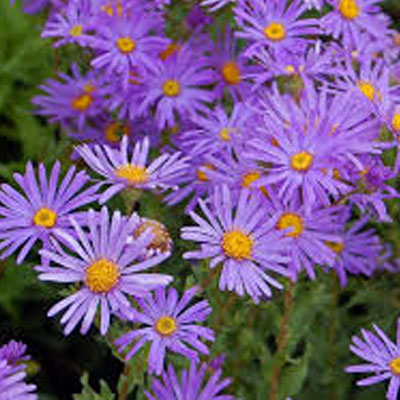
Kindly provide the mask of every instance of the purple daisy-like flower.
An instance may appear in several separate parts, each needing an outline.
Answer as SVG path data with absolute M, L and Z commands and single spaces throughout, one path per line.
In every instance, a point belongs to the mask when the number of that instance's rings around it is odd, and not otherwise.
M 27 355 L 25 355 L 26 347 L 23 343 L 12 341 L 0 348 L 0 400 L 37 400 L 36 386 L 32 384 L 27 384 L 24 380 L 26 376 L 25 368 L 27 367 L 22 363 L 31 358 Z
M 148 113 L 149 109 L 155 106 L 155 118 L 160 129 L 167 127 L 174 127 L 176 120 L 176 115 L 187 118 L 196 115 L 200 112 L 207 113 L 206 103 L 210 103 L 214 100 L 215 96 L 212 91 L 201 86 L 210 85 L 213 81 L 213 71 L 204 65 L 203 57 L 186 46 L 178 52 L 176 52 L 164 61 L 153 60 L 154 71 L 149 71 L 144 82 L 146 86 L 144 90 L 145 95 L 142 103 L 139 107 L 139 113 Z M 196 58 L 196 62 L 192 61 Z
M 41 36 L 43 38 L 59 38 L 54 44 L 54 47 L 59 47 L 71 43 L 76 43 L 82 46 L 87 45 L 88 37 L 87 32 L 91 27 L 92 17 L 90 1 L 83 0 L 81 1 L 71 1 L 61 10 L 52 14 L 46 24 Z
M 220 276 L 219 289 L 224 290 L 234 291 L 241 296 L 248 293 L 256 303 L 261 296 L 272 297 L 271 286 L 282 290 L 282 285 L 275 279 L 267 274 L 271 271 L 288 277 L 288 270 L 282 264 L 290 260 L 282 255 L 285 241 L 280 233 L 272 229 L 275 223 L 273 219 L 265 220 L 266 209 L 259 196 L 252 195 L 248 189 L 243 189 L 238 198 L 234 200 L 227 186 L 216 187 L 209 206 L 202 200 L 198 201 L 206 219 L 193 212 L 189 214 L 198 225 L 182 228 L 182 238 L 188 240 L 200 243 L 201 249 L 184 253 L 184 259 L 210 259 L 210 268 L 214 268 L 222 262 L 223 266 Z
M 46 84 L 39 86 L 45 94 L 34 97 L 32 102 L 39 107 L 38 114 L 48 117 L 51 122 L 72 123 L 76 123 L 78 129 L 82 130 L 88 118 L 93 118 L 98 116 L 104 111 L 104 90 L 97 74 L 91 71 L 84 76 L 81 74 L 77 65 L 71 65 L 72 77 L 62 73 L 59 74 L 60 81 L 52 79 L 47 80 Z
M 137 302 L 142 311 L 134 310 L 132 322 L 139 323 L 144 327 L 132 330 L 117 340 L 116 344 L 120 352 L 135 343 L 127 354 L 125 359 L 129 359 L 147 342 L 151 342 L 148 363 L 150 373 L 161 374 L 163 370 L 165 355 L 167 350 L 180 354 L 194 361 L 198 361 L 198 352 L 209 355 L 209 350 L 201 340 L 214 341 L 214 334 L 211 329 L 199 324 L 205 320 L 212 310 L 207 300 L 203 300 L 187 307 L 197 292 L 197 286 L 185 291 L 180 301 L 176 289 L 171 288 L 167 291 L 163 288 L 156 291 L 154 297 L 151 295 L 143 299 L 138 299 Z
M 360 40 L 361 35 L 366 32 L 373 38 L 378 39 L 385 35 L 388 24 L 388 18 L 381 11 L 380 7 L 375 5 L 380 0 L 327 0 L 334 8 L 331 12 L 322 17 L 321 21 L 321 25 L 325 31 L 330 34 L 336 39 L 340 39 L 346 48 L 355 47 L 356 43 Z
M 154 69 L 154 60 L 157 56 L 169 42 L 169 39 L 163 37 L 150 35 L 150 32 L 157 27 L 158 19 L 152 18 L 152 13 L 141 12 L 138 8 L 135 11 L 119 18 L 115 18 L 107 23 L 97 26 L 96 33 L 89 44 L 100 53 L 90 64 L 95 68 L 99 68 L 104 69 L 105 73 L 110 76 L 116 73 L 122 78 L 123 85 L 126 89 L 129 83 L 130 75 L 130 71 L 135 68 L 144 69 Z
M 353 365 L 346 368 L 346 372 L 351 373 L 374 373 L 370 377 L 357 381 L 358 386 L 366 386 L 375 384 L 386 380 L 390 380 L 389 386 L 386 395 L 386 400 L 397 400 L 400 386 L 400 319 L 397 324 L 397 340 L 394 344 L 381 329 L 377 325 L 373 325 L 376 333 L 362 329 L 362 338 L 353 336 L 350 348 L 351 351 L 367 363 L 357 365 Z
M 58 235 L 63 239 L 63 246 L 59 245 L 50 251 L 42 250 L 41 254 L 57 265 L 35 267 L 40 272 L 39 279 L 46 281 L 80 284 L 79 290 L 54 305 L 47 314 L 50 318 L 61 311 L 66 310 L 60 322 L 65 326 L 64 332 L 67 336 L 82 320 L 81 333 L 86 334 L 94 320 L 97 310 L 101 308 L 100 334 L 105 335 L 108 329 L 110 320 L 110 313 L 130 305 L 126 295 L 132 295 L 142 297 L 148 294 L 152 290 L 168 284 L 172 281 L 172 277 L 164 274 L 143 272 L 163 261 L 169 256 L 168 252 L 147 258 L 143 262 L 142 255 L 152 239 L 152 234 L 147 230 L 133 243 L 128 239 L 140 224 L 140 217 L 135 213 L 129 218 L 121 216 L 119 211 L 114 212 L 110 219 L 108 209 L 104 206 L 99 213 L 89 209 L 86 224 L 89 228 L 85 230 L 71 217 L 71 222 L 75 231 L 75 237 L 63 231 L 59 231 Z
M 169 365 L 167 369 L 162 376 L 162 381 L 158 379 L 154 379 L 151 386 L 153 394 L 146 392 L 147 400 L 234 400 L 233 395 L 223 394 L 221 393 L 232 381 L 228 378 L 221 380 L 222 372 L 220 368 L 212 374 L 208 381 L 205 381 L 205 376 L 207 371 L 208 365 L 205 363 L 199 365 L 192 362 L 189 369 L 182 372 L 181 379 L 179 380 L 172 365 Z
M 83 171 L 75 173 L 75 167 L 71 167 L 60 182 L 60 171 L 61 167 L 59 162 L 55 163 L 48 178 L 44 165 L 40 164 L 38 170 L 39 182 L 37 179 L 31 162 L 27 164 L 25 175 L 15 173 L 14 178 L 20 187 L 23 193 L 6 184 L 1 185 L 0 190 L 0 247 L 2 251 L 1 258 L 4 259 L 22 247 L 17 258 L 17 264 L 21 263 L 37 241 L 40 240 L 46 249 L 50 244 L 50 238 L 57 238 L 57 232 L 71 229 L 69 217 L 75 215 L 79 220 L 79 208 L 98 200 L 97 190 L 99 185 L 84 187 L 89 181 L 89 176 Z
M 129 140 L 127 136 L 123 136 L 119 149 L 113 149 L 107 145 L 96 145 L 92 147 L 85 145 L 79 146 L 75 149 L 84 160 L 88 166 L 104 178 L 103 184 L 111 185 L 100 197 L 101 205 L 122 190 L 127 188 L 142 189 L 151 189 L 160 188 L 165 189 L 174 186 L 179 179 L 185 172 L 188 167 L 187 158 L 181 157 L 180 151 L 173 154 L 163 154 L 156 158 L 147 166 L 150 143 L 147 137 L 142 141 L 137 142 L 131 151 L 128 150 Z
M 347 283 L 347 273 L 354 274 L 363 274 L 370 277 L 376 268 L 376 261 L 380 256 L 383 251 L 383 247 L 378 236 L 373 229 L 363 229 L 369 220 L 368 216 L 355 223 L 347 230 L 337 235 L 342 238 L 340 242 L 325 242 L 337 255 L 334 263 L 332 267 L 338 275 L 341 286 L 344 287 Z
M 311 18 L 301 18 L 307 9 L 307 7 L 302 0 L 295 0 L 288 4 L 286 1 L 276 0 L 255 0 L 250 2 L 244 1 L 240 2 L 235 9 L 236 20 L 242 31 L 237 32 L 236 35 L 247 40 L 251 43 L 250 47 L 245 52 L 250 56 L 258 53 L 260 49 L 265 48 L 273 54 L 275 51 L 298 49 L 304 49 L 310 41 L 306 36 L 320 34 L 319 21 Z

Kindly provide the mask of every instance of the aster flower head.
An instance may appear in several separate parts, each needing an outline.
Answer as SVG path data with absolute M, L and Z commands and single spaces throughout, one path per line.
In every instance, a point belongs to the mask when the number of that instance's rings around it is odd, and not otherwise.
M 109 76 L 116 74 L 121 77 L 124 87 L 128 87 L 130 76 L 130 71 L 135 68 L 142 69 L 153 69 L 155 58 L 169 42 L 167 38 L 152 35 L 150 32 L 157 27 L 158 19 L 152 18 L 152 14 L 136 9 L 135 12 L 124 15 L 119 18 L 114 18 L 108 23 L 101 24 L 97 27 L 95 36 L 91 40 L 90 45 L 98 52 L 98 56 L 92 60 L 91 64 L 94 68 L 101 69 Z
M 26 378 L 25 366 L 22 362 L 27 360 L 31 357 L 25 355 L 26 347 L 23 343 L 12 341 L 0 348 L 0 400 L 37 400 L 36 387 L 35 385 L 25 383 L 24 379 Z
M 197 292 L 197 286 L 185 291 L 180 301 L 176 289 L 171 288 L 167 291 L 162 288 L 157 290 L 154 294 L 142 299 L 136 300 L 141 310 L 133 312 L 134 317 L 131 322 L 140 323 L 142 327 L 131 331 L 124 335 L 115 342 L 120 351 L 131 347 L 125 358 L 129 359 L 147 342 L 151 342 L 149 357 L 149 372 L 160 375 L 163 370 L 165 356 L 167 350 L 184 356 L 198 362 L 198 353 L 209 354 L 209 350 L 203 341 L 214 341 L 214 335 L 212 330 L 200 324 L 205 321 L 207 317 L 212 311 L 207 300 L 203 300 L 188 307 Z
M 54 43 L 54 47 L 59 47 L 71 43 L 75 43 L 81 46 L 86 46 L 89 38 L 88 31 L 91 29 L 93 20 L 92 8 L 91 1 L 83 0 L 81 1 L 71 1 L 62 9 L 52 13 L 43 30 L 41 37 L 44 38 L 57 38 L 58 40 Z
M 255 0 L 251 2 L 241 1 L 235 9 L 236 20 L 242 31 L 237 32 L 237 36 L 246 39 L 251 43 L 246 52 L 249 56 L 256 54 L 260 49 L 265 48 L 272 54 L 281 50 L 304 49 L 310 41 L 307 36 L 318 34 L 320 33 L 319 24 L 317 20 L 309 18 L 305 19 L 301 17 L 308 8 L 302 0 L 295 0 L 290 3 L 279 0 Z
M 71 222 L 75 231 L 75 237 L 62 231 L 58 233 L 62 238 L 64 245 L 59 245 L 50 251 L 44 250 L 40 253 L 56 264 L 36 267 L 40 273 L 39 278 L 44 281 L 79 284 L 80 288 L 76 292 L 57 303 L 49 311 L 47 316 L 51 317 L 65 310 L 61 323 L 65 325 L 64 334 L 69 334 L 82 321 L 80 332 L 85 335 L 92 324 L 98 309 L 101 308 L 100 331 L 102 335 L 106 334 L 109 326 L 111 312 L 115 312 L 130 305 L 126 295 L 141 297 L 147 295 L 149 291 L 168 284 L 172 281 L 172 277 L 164 274 L 145 272 L 150 268 L 157 265 L 170 255 L 166 252 L 143 260 L 142 256 L 145 249 L 152 240 L 152 234 L 147 230 L 132 243 L 128 239 L 140 224 L 140 217 L 135 213 L 129 218 L 121 215 L 119 211 L 114 212 L 110 219 L 108 208 L 102 207 L 100 214 L 90 209 L 87 215 L 87 223 L 88 229 L 84 229 L 71 217 Z
M 48 177 L 44 165 L 40 164 L 38 168 L 38 180 L 31 162 L 28 162 L 24 176 L 15 172 L 14 178 L 21 190 L 17 190 L 7 184 L 0 185 L 0 248 L 2 252 L 1 258 L 5 258 L 20 249 L 17 258 L 17 264 L 21 263 L 37 241 L 41 241 L 46 249 L 50 244 L 50 238 L 57 238 L 57 232 L 61 230 L 71 230 L 71 225 L 68 217 L 75 215 L 79 219 L 80 208 L 98 199 L 97 190 L 97 185 L 84 188 L 89 180 L 89 176 L 82 171 L 76 173 L 75 167 L 71 167 L 61 181 L 60 176 L 60 163 L 56 161 Z
M 172 365 L 169 365 L 167 369 L 163 372 L 162 380 L 154 379 L 151 387 L 153 394 L 146 393 L 148 400 L 235 400 L 232 395 L 222 393 L 226 387 L 230 384 L 231 380 L 228 378 L 221 380 L 222 372 L 221 368 L 215 371 L 209 379 L 205 381 L 205 377 L 208 367 L 206 363 L 200 364 L 192 362 L 190 366 L 189 370 L 184 370 L 181 375 L 181 379 L 179 380 Z
M 180 176 L 184 173 L 187 167 L 187 158 L 182 158 L 179 152 L 172 154 L 163 154 L 156 158 L 148 166 L 149 140 L 147 137 L 142 141 L 137 142 L 132 150 L 128 150 L 129 140 L 127 136 L 123 136 L 119 149 L 113 149 L 106 145 L 95 145 L 93 148 L 87 145 L 77 146 L 77 151 L 91 169 L 92 169 L 104 178 L 103 184 L 111 185 L 100 197 L 101 205 L 122 190 L 127 188 L 136 189 L 151 189 L 160 188 L 165 189 L 175 185 Z
M 100 115 L 104 108 L 104 88 L 97 74 L 90 70 L 85 76 L 81 74 L 77 65 L 73 64 L 71 67 L 72 77 L 63 73 L 59 73 L 60 80 L 49 79 L 45 84 L 40 86 L 44 94 L 34 97 L 32 102 L 39 107 L 37 113 L 45 116 L 49 118 L 50 122 L 71 123 L 76 124 L 79 130 L 82 130 L 88 119 L 94 118 Z
M 333 10 L 321 19 L 321 25 L 325 32 L 331 34 L 336 39 L 341 39 L 343 45 L 347 48 L 355 47 L 361 36 L 365 32 L 373 39 L 378 39 L 385 35 L 388 24 L 388 19 L 381 11 L 380 7 L 376 5 L 379 0 L 327 0 L 327 2 L 333 6 Z
M 177 121 L 176 117 L 186 118 L 208 110 L 205 104 L 213 102 L 215 96 L 212 91 L 203 87 L 209 85 L 213 82 L 213 71 L 204 64 L 204 58 L 186 45 L 180 51 L 173 54 L 164 61 L 153 60 L 154 70 L 150 71 L 146 77 L 145 84 L 145 95 L 142 103 L 139 108 L 139 113 L 147 113 L 151 107 L 155 106 L 155 118 L 161 130 L 167 127 L 173 127 Z M 192 61 L 196 58 L 196 62 Z
M 182 227 L 182 238 L 199 243 L 201 247 L 197 250 L 185 253 L 183 258 L 190 259 L 210 259 L 210 269 L 222 263 L 222 269 L 219 281 L 219 289 L 224 290 L 234 291 L 241 296 L 248 293 L 256 303 L 261 296 L 272 297 L 271 286 L 282 290 L 282 285 L 268 274 L 272 271 L 284 276 L 288 276 L 288 271 L 282 264 L 288 262 L 287 258 L 282 255 L 285 241 L 280 233 L 272 229 L 273 221 L 265 218 L 266 210 L 260 197 L 251 194 L 247 188 L 242 191 L 237 199 L 232 199 L 232 195 L 226 185 L 215 189 L 209 205 L 202 200 L 198 201 L 205 218 L 194 212 L 189 214 L 198 226 Z
M 351 373 L 372 373 L 372 376 L 361 379 L 356 383 L 360 386 L 366 386 L 376 384 L 389 379 L 389 386 L 386 395 L 386 400 L 397 400 L 400 386 L 400 319 L 397 324 L 397 338 L 395 343 L 389 339 L 387 335 L 376 325 L 373 325 L 375 332 L 363 329 L 361 332 L 362 337 L 353 336 L 350 350 L 356 355 L 366 362 L 358 365 L 353 365 L 346 368 L 346 372 Z

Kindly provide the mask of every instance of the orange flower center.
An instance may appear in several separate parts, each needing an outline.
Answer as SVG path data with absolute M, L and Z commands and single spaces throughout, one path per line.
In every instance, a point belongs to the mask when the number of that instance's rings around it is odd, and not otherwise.
M 155 329 L 160 335 L 165 336 L 169 336 L 173 334 L 178 329 L 178 325 L 176 320 L 174 318 L 167 316 L 161 316 L 157 321 L 155 325 Z
M 286 233 L 286 236 L 291 237 L 299 237 L 302 233 L 304 229 L 304 225 L 303 218 L 297 214 L 293 213 L 283 213 L 279 220 L 277 224 L 277 229 L 281 230 L 289 228 L 292 228 L 292 232 Z
M 104 258 L 102 258 L 89 266 L 86 271 L 85 283 L 89 290 L 95 293 L 106 293 L 113 289 L 117 284 L 119 280 L 120 275 L 118 266 L 115 263 Z
M 46 207 L 42 207 L 41 209 L 36 212 L 33 219 L 33 223 L 37 226 L 39 226 L 47 228 L 53 228 L 56 223 L 57 217 L 57 213 L 54 211 Z
M 222 240 L 222 247 L 225 254 L 229 257 L 239 260 L 250 259 L 251 257 L 254 242 L 250 235 L 245 234 L 242 230 L 234 230 L 233 231 L 225 233 Z
M 280 41 L 284 39 L 286 35 L 286 31 L 284 26 L 280 23 L 272 22 L 264 29 L 264 33 L 266 37 L 272 41 Z
M 231 85 L 236 85 L 240 83 L 241 81 L 241 72 L 239 68 L 235 62 L 233 61 L 228 61 L 223 65 L 222 70 L 222 75 L 225 82 Z

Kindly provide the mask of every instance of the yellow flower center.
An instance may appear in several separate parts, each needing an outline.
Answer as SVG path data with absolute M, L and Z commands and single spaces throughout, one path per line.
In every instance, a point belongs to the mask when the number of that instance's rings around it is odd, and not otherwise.
M 101 7 L 101 10 L 110 16 L 113 17 L 115 13 L 114 8 L 112 4 L 109 3 Z M 123 8 L 121 3 L 119 1 L 116 5 L 117 16 L 121 17 L 123 14 Z
M 75 98 L 72 102 L 72 106 L 75 110 L 79 111 L 84 112 L 91 106 L 93 102 L 93 98 L 91 94 L 87 92 Z
M 339 5 L 339 10 L 344 18 L 351 20 L 356 18 L 360 15 L 360 10 L 356 0 L 341 0 L 340 4 Z
M 125 54 L 129 54 L 133 52 L 135 50 L 136 46 L 136 44 L 134 40 L 130 38 L 126 37 L 121 38 L 117 39 L 117 46 L 121 53 Z
M 113 122 L 108 125 L 107 126 L 104 132 L 105 139 L 110 142 L 113 143 L 119 142 L 121 138 L 121 134 L 126 136 L 130 134 L 129 130 L 129 126 L 125 124 L 121 126 L 121 124 L 117 122 Z
M 296 71 L 294 67 L 295 66 L 289 65 L 288 64 L 285 68 L 285 70 L 288 74 L 292 75 L 296 73 Z
M 222 75 L 225 82 L 231 85 L 236 85 L 240 83 L 241 81 L 241 72 L 237 65 L 234 61 L 228 61 L 223 65 L 222 70 Z
M 178 328 L 177 322 L 174 318 L 167 316 L 161 316 L 157 321 L 155 325 L 155 330 L 161 335 L 165 336 L 169 336 L 173 334 Z
M 33 221 L 35 225 L 40 226 L 47 228 L 52 228 L 56 224 L 57 214 L 56 212 L 46 207 L 42 207 L 41 209 L 36 212 L 34 216 Z
M 161 223 L 155 220 L 146 220 L 137 228 L 133 235 L 136 239 L 148 229 L 150 228 L 151 232 L 154 236 L 152 242 L 146 247 L 149 249 L 160 250 L 161 252 L 165 252 L 170 250 L 172 241 L 169 233 L 165 226 Z
M 252 171 L 245 173 L 242 177 L 242 179 L 241 186 L 247 188 L 251 186 L 251 184 L 260 179 L 261 175 L 261 173 L 257 171 Z
M 343 251 L 344 247 L 344 243 L 342 242 L 337 242 L 325 241 L 325 244 L 330 248 L 336 253 L 339 254 Z
M 393 130 L 396 131 L 400 131 L 400 114 L 396 113 L 393 117 L 391 122 Z
M 174 43 L 170 43 L 167 48 L 160 53 L 160 59 L 164 61 L 166 60 L 179 51 L 181 48 L 178 44 Z
M 79 24 L 74 26 L 70 29 L 69 34 L 74 37 L 78 37 L 82 35 L 83 31 L 83 26 Z
M 293 213 L 283 213 L 279 220 L 277 224 L 277 229 L 281 230 L 289 228 L 292 228 L 292 232 L 286 233 L 286 236 L 291 237 L 299 237 L 302 233 L 304 229 L 304 225 L 303 218 L 297 214 Z
M 231 139 L 231 134 L 235 132 L 235 130 L 234 128 L 226 127 L 227 128 L 223 128 L 220 132 L 220 138 L 224 141 L 230 141 Z
M 197 178 L 199 181 L 206 182 L 209 180 L 205 172 L 199 169 L 197 171 Z M 215 168 L 212 164 L 208 163 L 204 165 L 201 167 L 206 168 L 212 170 L 216 169 Z
M 176 80 L 166 80 L 163 85 L 163 92 L 165 96 L 172 97 L 177 97 L 180 93 L 181 89 L 180 88 L 179 82 Z
M 250 259 L 251 257 L 253 246 L 253 240 L 250 235 L 246 234 L 240 230 L 233 230 L 233 231 L 225 233 L 222 240 L 222 247 L 224 252 L 226 256 L 239 260 Z
M 120 275 L 118 266 L 115 263 L 104 258 L 102 258 L 89 266 L 86 270 L 85 283 L 89 290 L 96 293 L 107 293 L 116 286 L 119 280 Z
M 291 157 L 291 166 L 294 170 L 299 171 L 307 171 L 310 167 L 313 161 L 313 155 L 305 151 L 303 151 L 296 154 Z
M 286 35 L 286 31 L 284 26 L 282 24 L 274 22 L 272 22 L 264 29 L 264 33 L 267 38 L 273 41 L 280 41 L 284 39 Z
M 395 359 L 393 359 L 390 363 L 390 367 L 393 374 L 400 376 L 400 357 L 399 357 Z
M 116 176 L 119 178 L 125 179 L 129 185 L 133 186 L 142 184 L 148 182 L 149 176 L 146 169 L 140 166 L 132 164 L 125 164 L 115 171 Z
M 369 82 L 365 81 L 359 81 L 357 85 L 364 96 L 368 98 L 371 101 L 373 101 L 375 93 L 375 89 L 373 85 Z

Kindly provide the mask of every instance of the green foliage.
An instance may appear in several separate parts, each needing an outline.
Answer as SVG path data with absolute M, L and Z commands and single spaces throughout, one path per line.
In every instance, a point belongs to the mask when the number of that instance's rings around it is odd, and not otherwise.
M 74 400 L 115 400 L 115 396 L 110 389 L 108 385 L 105 381 L 101 380 L 100 383 L 100 392 L 98 393 L 91 388 L 89 384 L 89 376 L 86 372 L 81 379 L 82 388 L 82 392 L 73 396 Z

